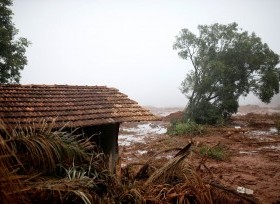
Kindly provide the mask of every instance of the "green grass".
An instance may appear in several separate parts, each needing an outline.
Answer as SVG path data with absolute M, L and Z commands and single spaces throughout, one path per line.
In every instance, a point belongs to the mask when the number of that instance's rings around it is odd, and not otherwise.
M 223 161 L 221 160 L 225 160 L 229 158 L 229 153 L 226 147 L 219 145 L 215 146 L 211 148 L 208 146 L 206 145 L 199 148 L 199 152 L 202 156 L 206 156 L 213 159 Z
M 167 130 L 167 134 L 175 136 L 186 135 L 197 135 L 201 134 L 205 132 L 205 130 L 204 126 L 196 123 L 192 121 L 188 120 L 189 121 L 181 122 L 173 122 L 172 121 L 171 126 L 169 126 Z

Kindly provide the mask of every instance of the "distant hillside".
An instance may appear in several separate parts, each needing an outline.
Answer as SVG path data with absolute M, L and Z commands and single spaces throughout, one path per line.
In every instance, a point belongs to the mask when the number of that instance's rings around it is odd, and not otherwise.
M 243 105 L 239 107 L 237 115 L 238 114 L 256 113 L 259 114 L 267 114 L 280 113 L 280 106 L 276 107 L 272 107 L 255 105 Z M 167 116 L 166 119 L 168 120 L 172 118 L 173 118 L 174 115 L 176 119 L 177 115 L 178 116 L 182 115 L 183 110 L 184 112 L 184 107 L 165 107 L 161 108 L 152 106 L 146 106 L 145 108 L 150 110 L 153 114 L 164 117 Z
M 185 110 L 184 109 L 184 107 L 165 107 L 161 108 L 152 106 L 147 106 L 143 107 L 149 110 L 154 114 L 160 116 L 166 116 L 170 114 L 176 112 Z
M 267 114 L 280 113 L 280 106 L 276 107 L 269 107 L 267 106 L 265 107 L 257 105 L 244 105 L 239 107 L 238 112 L 240 114 L 254 113 L 261 114 Z

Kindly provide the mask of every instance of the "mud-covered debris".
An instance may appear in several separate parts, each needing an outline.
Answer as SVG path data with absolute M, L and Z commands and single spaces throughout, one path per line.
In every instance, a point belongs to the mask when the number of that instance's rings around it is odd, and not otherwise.
M 237 192 L 243 194 L 245 194 L 252 195 L 254 191 L 251 189 L 246 188 L 244 187 L 238 186 L 237 188 Z

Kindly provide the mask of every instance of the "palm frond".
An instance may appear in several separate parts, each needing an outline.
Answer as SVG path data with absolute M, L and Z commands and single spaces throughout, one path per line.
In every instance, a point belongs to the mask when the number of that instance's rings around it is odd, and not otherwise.
M 2 203 L 28 203 L 29 200 L 25 197 L 24 193 L 20 192 L 22 185 L 20 181 L 20 177 L 16 175 L 12 165 L 14 161 L 18 161 L 18 160 L 16 156 L 11 150 L 4 139 L 3 138 L 1 134 L 0 136 L 0 156 L 1 154 L 0 161 L 0 199 Z M 18 164 L 21 165 L 20 161 Z
M 17 155 L 24 167 L 31 167 L 36 169 L 39 171 L 46 170 L 50 172 L 54 171 L 57 165 L 57 164 L 61 164 L 70 165 L 74 159 L 76 163 L 88 163 L 89 159 L 89 153 L 93 151 L 94 145 L 87 140 L 83 138 L 83 135 L 74 135 L 70 132 L 62 131 L 62 129 L 58 130 L 53 130 L 52 128 L 53 124 L 42 123 L 38 129 L 38 123 L 36 126 L 32 125 L 28 127 L 24 127 L 18 126 L 17 129 L 6 128 L 3 124 L 1 126 L 5 133 L 5 137 L 8 138 L 6 142 L 13 152 Z

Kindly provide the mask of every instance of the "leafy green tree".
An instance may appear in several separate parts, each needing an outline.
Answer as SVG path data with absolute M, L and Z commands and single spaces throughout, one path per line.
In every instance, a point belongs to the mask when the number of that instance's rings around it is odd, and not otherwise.
M 30 44 L 26 38 L 20 38 L 16 40 L 15 37 L 18 33 L 18 30 L 14 26 L 12 19 L 13 12 L 11 11 L 10 6 L 12 6 L 12 0 L 0 0 L 0 83 L 19 83 L 20 77 L 20 72 L 24 67 L 27 63 L 27 59 L 25 55 L 26 48 Z
M 261 39 L 254 33 L 249 34 L 238 27 L 237 23 L 233 23 L 226 25 L 216 24 L 210 25 L 198 25 L 199 34 L 195 35 L 187 29 L 182 29 L 180 33 L 176 38 L 173 48 L 178 51 L 179 56 L 184 59 L 189 60 L 192 64 L 193 68 L 187 75 L 185 79 L 182 83 L 181 90 L 189 99 L 186 111 L 186 117 L 194 120 L 199 123 L 208 123 L 212 124 L 216 123 L 221 119 L 227 119 L 234 113 L 236 113 L 239 106 L 238 100 L 241 95 L 246 96 L 250 91 L 265 103 L 269 103 L 274 94 L 279 93 L 280 68 L 276 67 L 279 62 L 279 56 L 270 49 L 266 43 L 262 43 Z

